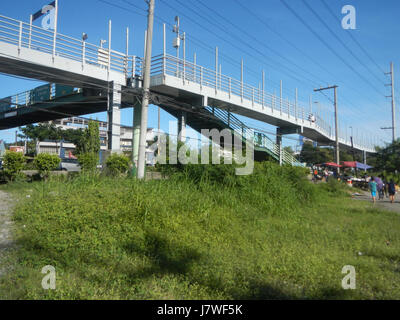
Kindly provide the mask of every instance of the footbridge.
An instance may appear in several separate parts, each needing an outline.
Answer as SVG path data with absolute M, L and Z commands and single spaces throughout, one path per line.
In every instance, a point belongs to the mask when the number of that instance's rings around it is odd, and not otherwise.
M 107 111 L 109 122 L 109 150 L 119 151 L 120 113 L 121 108 L 133 107 L 136 115 L 141 107 L 143 58 L 115 51 L 111 48 L 111 25 L 107 49 L 64 35 L 0 15 L 0 73 L 39 80 L 50 83 L 29 91 L 0 99 L 0 130 L 43 121 L 103 111 Z M 163 54 L 153 57 L 151 69 L 151 102 L 177 117 L 181 130 L 186 124 L 197 130 L 208 128 L 230 128 L 234 134 L 239 134 L 243 137 L 251 129 L 238 119 L 235 114 L 273 125 L 277 127 L 276 139 L 272 140 L 263 132 L 254 132 L 254 138 L 257 152 L 263 152 L 283 163 L 301 165 L 293 157 L 282 149 L 282 136 L 289 134 L 299 134 L 321 144 L 332 145 L 336 138 L 331 126 L 322 118 L 313 114 L 309 108 L 249 85 L 244 82 L 196 64 L 167 54 L 164 49 Z M 352 147 L 365 152 L 376 152 L 373 144 L 355 140 Z M 341 132 L 339 139 L 341 148 L 351 148 L 351 140 Z

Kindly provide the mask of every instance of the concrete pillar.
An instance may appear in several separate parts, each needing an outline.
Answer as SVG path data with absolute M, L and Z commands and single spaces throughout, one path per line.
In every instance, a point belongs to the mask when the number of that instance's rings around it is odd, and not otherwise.
M 186 123 L 187 113 L 184 111 L 182 111 L 180 116 L 178 119 L 178 137 L 179 141 L 184 142 L 186 141 Z
M 134 112 L 133 119 L 133 153 L 132 158 L 136 168 L 137 168 L 138 157 L 139 151 L 139 142 L 140 134 L 141 120 L 142 106 L 140 105 L 136 105 L 133 109 L 133 114 Z
M 277 128 L 276 133 L 276 143 L 278 147 L 279 157 L 279 164 L 281 165 L 283 164 L 282 153 L 282 135 L 280 129 L 281 128 Z
M 365 151 L 363 151 L 363 162 L 366 166 L 367 162 L 367 152 Z M 364 169 L 365 172 L 368 170 Z
M 120 141 L 120 129 L 121 117 L 120 113 L 121 103 L 121 85 L 116 84 L 115 82 L 110 83 L 110 87 L 108 101 L 108 109 L 107 113 L 108 117 L 108 150 L 119 153 L 121 152 Z

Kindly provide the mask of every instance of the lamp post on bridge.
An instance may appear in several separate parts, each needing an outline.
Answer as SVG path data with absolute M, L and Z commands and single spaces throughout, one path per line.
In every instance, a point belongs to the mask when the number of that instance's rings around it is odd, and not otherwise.
M 335 119 L 335 146 L 336 150 L 335 157 L 336 164 L 338 165 L 340 164 L 339 145 L 338 125 L 338 119 L 337 100 L 337 90 L 338 86 L 336 85 L 332 86 L 329 86 L 324 88 L 314 89 L 314 92 L 317 92 L 330 89 L 334 89 L 334 99 Z M 338 172 L 340 172 L 339 166 L 338 168 Z

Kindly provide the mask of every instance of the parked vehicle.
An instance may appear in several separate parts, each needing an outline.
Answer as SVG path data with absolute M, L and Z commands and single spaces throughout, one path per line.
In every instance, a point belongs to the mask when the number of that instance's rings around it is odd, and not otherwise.
M 81 171 L 81 168 L 77 159 L 70 159 L 66 158 L 61 160 L 59 167 L 59 170 L 71 172 L 76 172 Z

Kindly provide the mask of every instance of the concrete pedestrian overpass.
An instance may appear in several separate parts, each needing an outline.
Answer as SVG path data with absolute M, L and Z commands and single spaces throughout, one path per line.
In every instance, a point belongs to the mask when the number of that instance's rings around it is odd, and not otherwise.
M 108 136 L 109 149 L 117 152 L 120 148 L 120 109 L 133 107 L 136 119 L 140 113 L 140 109 L 143 60 L 139 57 L 111 50 L 111 35 L 108 48 L 102 48 L 84 41 L 60 34 L 0 15 L 0 73 L 40 80 L 50 84 L 47 86 L 0 99 L 0 129 L 7 129 L 43 121 L 98 112 L 107 111 L 109 121 Z M 267 135 L 261 132 L 253 132 L 256 152 L 265 153 L 283 163 L 301 165 L 296 159 L 282 149 L 282 136 L 286 134 L 298 134 L 324 145 L 332 145 L 336 138 L 332 129 L 325 120 L 312 114 L 311 109 L 249 85 L 243 82 L 191 62 L 164 53 L 153 57 L 151 69 L 151 102 L 177 117 L 181 130 L 187 124 L 196 130 L 216 128 L 221 129 L 227 128 L 237 135 L 245 136 L 252 130 L 236 117 L 235 114 L 257 120 L 277 127 L 276 141 L 271 140 Z M 374 144 L 354 140 L 354 148 L 363 152 L 375 153 Z M 351 148 L 351 140 L 342 133 L 339 137 L 340 148 Z

